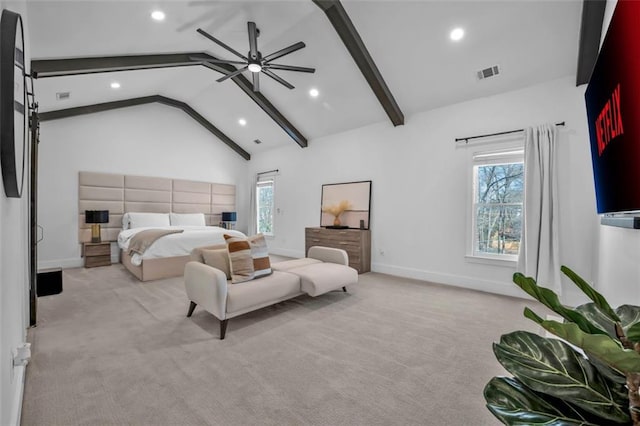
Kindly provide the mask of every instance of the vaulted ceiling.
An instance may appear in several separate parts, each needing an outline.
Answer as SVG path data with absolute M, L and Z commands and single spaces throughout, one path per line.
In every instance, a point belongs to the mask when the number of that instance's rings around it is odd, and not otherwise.
M 248 50 L 247 21 L 255 21 L 260 31 L 258 49 L 266 54 L 302 40 L 307 47 L 280 59 L 280 63 L 317 68 L 314 74 L 281 71 L 276 72 L 297 88 L 290 90 L 268 78 L 261 77 L 261 93 L 310 141 L 328 135 L 382 121 L 391 122 L 323 11 L 310 0 L 268 1 L 147 1 L 28 0 L 27 24 L 32 59 L 47 59 L 194 52 L 205 52 L 218 58 L 233 59 L 230 53 L 197 33 L 196 28 L 203 29 L 243 54 Z M 343 5 L 407 120 L 416 112 L 512 90 L 557 78 L 575 74 L 582 2 L 578 0 L 558 1 L 343 1 Z M 145 96 L 160 95 L 186 103 L 250 153 L 296 142 L 232 81 L 214 82 L 223 74 L 201 66 L 88 74 L 36 79 L 35 88 L 41 112 Z M 478 81 L 476 71 L 498 64 L 502 73 L 497 77 Z M 454 27 L 463 27 L 466 33 L 464 39 L 455 43 L 448 38 Z M 167 18 L 161 22 L 152 21 L 149 14 L 156 9 L 164 10 Z M 56 92 L 71 92 L 68 100 L 56 100 Z M 310 88 L 317 88 L 320 94 L 316 99 L 309 96 Z M 114 80 L 120 83 L 120 89 L 109 88 Z M 239 117 L 247 120 L 247 126 L 238 125 Z M 262 145 L 253 144 L 254 139 L 261 139 Z

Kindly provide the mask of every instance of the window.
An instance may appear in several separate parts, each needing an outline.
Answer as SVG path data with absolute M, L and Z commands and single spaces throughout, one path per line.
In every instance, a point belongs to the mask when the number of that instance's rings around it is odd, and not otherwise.
M 512 150 L 508 151 L 476 154 L 473 158 L 473 194 L 472 217 L 472 256 L 485 257 L 507 260 L 517 260 L 521 239 L 523 211 L 524 177 L 523 150 Z
M 256 185 L 256 226 L 257 232 L 272 236 L 274 229 L 274 178 L 266 178 L 263 180 L 259 180 Z

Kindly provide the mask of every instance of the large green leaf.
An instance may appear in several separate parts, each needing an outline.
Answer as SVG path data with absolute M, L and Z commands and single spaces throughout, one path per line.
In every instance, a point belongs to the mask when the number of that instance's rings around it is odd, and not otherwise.
M 616 312 L 619 316 L 621 320 L 621 324 L 626 335 L 630 327 L 640 322 L 640 307 L 632 305 L 620 305 L 616 310 Z
M 618 338 L 616 334 L 614 322 L 606 315 L 593 303 L 588 303 L 574 308 L 586 318 L 601 329 L 605 330 L 610 337 L 617 340 Z M 603 376 L 612 381 L 621 384 L 626 384 L 626 377 L 622 374 L 596 358 L 591 357 L 590 361 L 598 370 Z M 627 393 L 626 389 L 621 389 L 621 392 Z M 626 317 L 622 317 L 623 322 Z
M 608 333 L 593 324 L 579 312 L 568 308 L 561 304 L 557 295 L 552 290 L 538 286 L 533 278 L 527 277 L 520 273 L 515 273 L 512 280 L 521 288 L 530 295 L 561 316 L 565 319 L 578 325 L 584 332 L 592 334 L 606 334 Z
M 555 321 L 543 320 L 526 307 L 525 309 L 525 316 L 537 322 L 544 328 L 557 336 L 582 349 L 590 357 L 596 358 L 614 368 L 622 373 L 640 373 L 640 354 L 632 350 L 623 348 L 619 342 L 607 336 L 601 335 L 593 335 L 585 333 L 572 323 L 560 323 Z
M 589 417 L 562 401 L 533 391 L 522 384 L 517 378 L 495 377 L 485 386 L 484 395 L 488 409 L 505 425 L 547 425 L 552 426 L 575 425 L 589 426 L 601 424 L 603 422 L 591 423 Z
M 570 279 L 594 302 L 598 308 L 614 322 L 621 322 L 620 318 L 601 294 L 591 287 L 588 283 L 572 270 L 566 266 L 562 266 L 561 271 Z
M 639 342 L 640 340 L 640 323 L 635 323 L 627 329 L 626 333 L 626 337 L 633 342 Z
M 605 379 L 589 361 L 565 343 L 556 339 L 549 339 L 524 331 L 517 331 L 502 336 L 500 342 L 493 346 L 496 357 L 503 367 L 530 389 L 567 401 L 588 412 L 607 420 L 608 423 L 626 423 L 630 421 L 627 407 L 629 401 L 617 399 L 619 392 L 612 390 L 612 386 L 620 386 Z M 609 336 L 598 336 L 612 341 Z M 575 324 L 567 324 L 577 328 Z
M 578 312 L 595 326 L 607 332 L 610 337 L 617 339 L 615 328 L 615 322 L 610 319 L 596 304 L 591 302 L 576 307 L 574 310 Z

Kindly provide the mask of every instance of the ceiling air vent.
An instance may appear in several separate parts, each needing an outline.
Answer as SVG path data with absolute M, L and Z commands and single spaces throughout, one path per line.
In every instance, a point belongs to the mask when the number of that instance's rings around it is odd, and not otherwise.
M 500 72 L 499 67 L 500 66 L 497 65 L 481 70 L 477 72 L 477 76 L 478 80 L 482 80 L 491 77 L 498 75 Z
M 56 99 L 59 100 L 65 100 L 70 98 L 70 92 L 57 92 L 56 95 Z
M 254 142 L 255 144 L 259 144 L 263 143 L 258 139 L 255 139 Z

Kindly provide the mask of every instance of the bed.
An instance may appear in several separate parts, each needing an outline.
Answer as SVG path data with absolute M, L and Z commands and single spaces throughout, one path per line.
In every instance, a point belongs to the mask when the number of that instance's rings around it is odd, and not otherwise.
M 138 221 L 133 227 L 143 227 L 162 228 L 168 226 L 176 226 L 189 227 L 211 225 L 206 227 L 209 231 L 217 231 L 211 240 L 206 240 L 202 245 L 208 245 L 208 241 L 221 242 L 222 235 L 217 225 L 222 221 L 221 213 L 225 211 L 236 211 L 236 189 L 234 184 L 203 182 L 167 178 L 82 171 L 79 173 L 78 212 L 78 240 L 80 244 L 91 241 L 90 225 L 84 222 L 84 210 L 109 210 L 109 223 L 102 226 L 102 241 L 110 241 L 116 243 L 121 232 L 132 228 L 126 212 L 159 213 L 163 215 L 161 222 L 145 223 Z M 165 252 L 164 256 L 152 257 L 153 250 L 139 262 L 128 255 L 126 250 L 121 250 L 121 262 L 132 274 L 142 281 L 146 281 L 182 275 L 184 264 L 188 261 L 190 249 L 183 245 L 182 252 Z M 172 224 L 170 220 L 172 215 L 179 221 Z M 196 245 L 204 240 L 197 240 Z M 233 233 L 230 229 L 225 231 L 229 233 Z
M 122 263 L 132 274 L 142 281 L 147 281 L 183 275 L 184 266 L 190 259 L 190 253 L 194 248 L 221 244 L 225 242 L 224 235 L 245 236 L 242 232 L 226 229 L 216 226 L 205 226 L 205 219 L 203 214 L 170 214 L 129 212 L 123 215 L 123 230 L 119 233 L 117 242 L 121 252 Z M 142 249 L 134 251 L 142 245 Z

